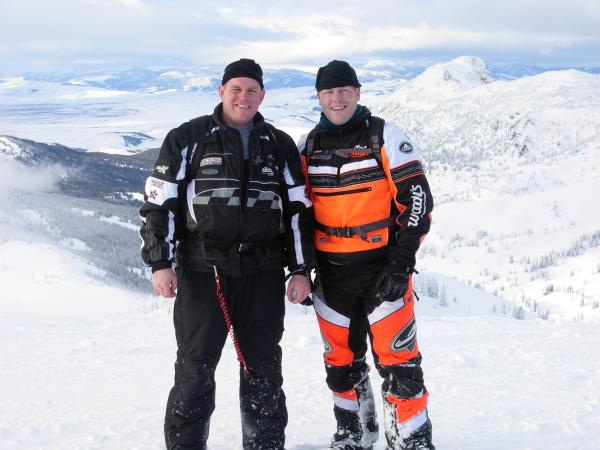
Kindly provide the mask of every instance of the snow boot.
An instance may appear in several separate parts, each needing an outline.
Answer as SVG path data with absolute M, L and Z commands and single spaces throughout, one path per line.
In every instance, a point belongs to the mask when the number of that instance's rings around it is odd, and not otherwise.
M 426 424 L 424 424 L 412 434 L 398 442 L 399 446 L 395 447 L 388 447 L 388 450 L 436 450 L 431 440 L 432 434 L 432 428 L 430 420 L 428 418 Z
M 337 432 L 332 436 L 331 448 L 341 450 L 370 450 L 378 438 L 378 427 L 374 404 L 373 395 L 368 376 L 367 374 L 356 386 L 356 387 L 347 393 L 341 394 L 334 393 L 334 401 L 337 403 L 334 406 L 334 413 L 337 424 Z M 343 395 L 350 397 L 350 399 L 344 399 Z M 357 400 L 351 400 L 352 396 Z M 342 405 L 346 406 L 346 408 L 340 406 Z
M 387 442 L 386 450 L 436 450 L 432 442 L 432 426 L 427 414 L 427 408 L 414 416 L 403 422 L 397 421 L 397 405 L 389 400 L 384 394 L 383 398 L 384 414 L 385 434 Z

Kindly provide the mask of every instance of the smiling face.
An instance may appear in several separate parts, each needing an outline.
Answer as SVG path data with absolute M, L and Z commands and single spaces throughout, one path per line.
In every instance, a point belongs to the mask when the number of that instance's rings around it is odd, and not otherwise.
M 265 92 L 255 79 L 244 77 L 239 77 L 228 80 L 225 84 L 219 87 L 219 95 L 223 103 L 223 120 L 227 125 L 240 127 L 246 125 L 251 122 L 265 96 Z
M 352 86 L 344 86 L 321 90 L 317 93 L 319 104 L 328 120 L 335 125 L 341 125 L 347 122 L 353 115 L 356 110 L 358 102 L 360 98 L 360 88 Z

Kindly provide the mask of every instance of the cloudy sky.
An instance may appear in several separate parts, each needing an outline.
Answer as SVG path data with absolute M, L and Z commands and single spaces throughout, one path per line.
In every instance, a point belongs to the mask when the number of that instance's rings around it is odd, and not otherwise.
M 547 66 L 600 66 L 600 2 L 596 0 L 528 0 L 478 1 L 452 0 L 280 1 L 112 0 L 0 0 L 0 74 L 15 74 L 30 71 L 44 72 L 138 67 L 193 67 L 222 64 L 240 57 L 252 57 L 264 65 L 301 64 L 317 66 L 333 58 L 346 58 L 356 62 L 376 58 L 430 62 L 444 61 L 460 55 L 479 56 L 492 63 L 520 63 Z

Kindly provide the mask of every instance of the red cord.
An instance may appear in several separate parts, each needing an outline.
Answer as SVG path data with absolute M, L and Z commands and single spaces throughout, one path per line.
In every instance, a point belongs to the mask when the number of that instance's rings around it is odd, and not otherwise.
M 227 329 L 229 333 L 233 343 L 235 350 L 237 354 L 237 358 L 243 369 L 244 375 L 248 375 L 248 371 L 246 362 L 241 350 L 241 348 L 237 339 L 235 333 L 231 320 L 229 312 L 225 300 L 225 298 L 222 292 L 220 282 L 220 278 L 218 274 L 216 266 L 212 266 L 214 267 L 216 286 L 216 295 L 226 323 Z

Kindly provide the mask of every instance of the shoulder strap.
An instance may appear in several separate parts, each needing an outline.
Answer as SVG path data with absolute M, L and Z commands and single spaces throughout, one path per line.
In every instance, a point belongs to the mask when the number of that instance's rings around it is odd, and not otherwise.
M 286 147 L 278 144 L 280 143 L 277 141 L 276 130 L 271 124 L 265 124 L 268 130 L 273 139 L 275 148 L 275 157 L 277 158 L 277 162 L 280 168 L 280 172 L 283 177 L 283 172 L 285 168 L 285 164 L 287 160 Z
M 306 138 L 304 153 L 307 159 L 308 161 L 313 153 L 314 149 L 314 146 L 315 136 L 316 132 L 314 127 L 309 133 Z
M 211 138 L 210 121 L 210 115 L 205 115 L 193 119 L 189 121 L 190 127 L 190 141 L 191 151 L 188 151 L 186 155 L 186 164 L 185 179 L 189 182 L 197 166 L 198 162 L 202 157 Z
M 369 132 L 373 154 L 380 168 L 383 170 L 383 165 L 381 153 L 381 148 L 383 144 L 383 132 L 385 121 L 378 117 L 372 116 L 368 119 L 369 121 Z

